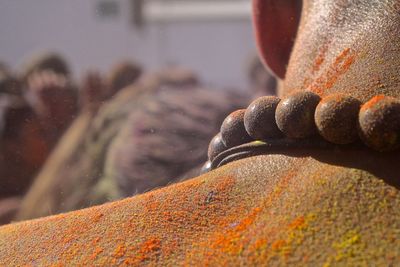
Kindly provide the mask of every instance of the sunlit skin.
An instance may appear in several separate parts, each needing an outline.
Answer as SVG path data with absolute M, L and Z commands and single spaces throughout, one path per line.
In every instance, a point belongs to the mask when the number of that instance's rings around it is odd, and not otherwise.
M 0 263 L 28 264 L 32 263 L 53 264 L 66 262 L 86 264 L 93 263 L 108 265 L 114 264 L 217 265 L 245 265 L 264 264 L 306 266 L 353 266 L 357 265 L 394 266 L 400 261 L 400 236 L 399 152 L 379 153 L 366 148 L 354 149 L 288 151 L 274 155 L 263 155 L 234 162 L 195 179 L 125 200 L 81 211 L 0 228 Z M 364 102 L 379 93 L 399 97 L 400 37 L 400 6 L 396 0 L 379 1 L 305 0 L 295 44 L 287 67 L 283 50 L 280 58 L 269 59 L 266 50 L 261 53 L 272 70 L 282 78 L 279 95 L 283 96 L 294 90 L 311 90 L 322 97 L 337 92 L 349 94 Z M 260 20 L 256 21 L 258 35 L 263 35 L 269 26 L 262 21 L 272 12 L 278 17 L 280 9 L 268 9 L 276 3 L 294 3 L 289 0 L 255 0 L 255 12 Z M 260 49 L 279 46 L 270 37 L 258 39 Z M 291 29 L 288 34 L 280 31 L 279 36 L 291 36 Z

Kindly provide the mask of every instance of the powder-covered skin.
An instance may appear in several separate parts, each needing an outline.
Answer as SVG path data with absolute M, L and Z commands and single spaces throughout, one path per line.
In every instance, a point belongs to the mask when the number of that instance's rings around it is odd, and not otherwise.
M 146 265 L 235 266 L 239 265 L 306 266 L 396 266 L 400 261 L 400 179 L 399 152 L 380 153 L 364 148 L 359 150 L 337 149 L 322 151 L 306 149 L 295 152 L 287 151 L 280 155 L 263 155 L 236 161 L 197 178 L 128 199 L 72 213 L 6 226 L 0 229 L 0 265 Z M 336 92 L 349 94 L 365 102 L 377 94 L 399 97 L 399 75 L 400 53 L 399 31 L 400 17 L 398 1 L 392 0 L 381 1 L 305 0 L 299 31 L 281 91 L 280 98 L 294 90 L 309 89 L 323 96 Z
M 400 192 L 386 183 L 395 175 L 371 169 L 362 172 L 359 168 L 375 162 L 384 166 L 399 159 L 380 159 L 362 152 L 352 152 L 353 162 L 346 161 L 348 168 L 321 162 L 341 158 L 351 152 L 320 153 L 315 151 L 309 156 L 294 155 L 290 157 L 278 155 L 259 156 L 235 162 L 195 179 L 120 201 L 76 212 L 11 225 L 0 228 L 0 265 L 89 265 L 140 265 L 202 265 L 279 264 L 299 264 L 313 266 L 360 263 L 379 265 L 400 262 L 400 211 L 398 207 L 400 203 Z M 373 173 L 385 178 L 385 180 L 377 179 Z
M 282 89 L 280 93 L 284 95 L 294 90 L 301 89 L 308 89 L 323 96 L 336 92 L 345 93 L 364 101 L 368 100 L 378 94 L 400 97 L 399 83 L 400 79 L 399 73 L 400 51 L 400 18 L 399 14 L 400 6 L 398 1 L 390 0 L 333 1 L 319 0 L 304 0 L 303 5 L 303 11 L 295 44 L 291 55 Z

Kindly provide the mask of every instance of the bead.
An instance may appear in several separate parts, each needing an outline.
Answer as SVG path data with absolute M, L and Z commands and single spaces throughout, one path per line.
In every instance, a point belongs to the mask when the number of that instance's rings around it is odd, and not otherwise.
M 379 95 L 374 97 L 362 106 L 359 114 L 360 136 L 366 145 L 378 151 L 390 151 L 400 147 L 400 102 L 395 98 Z
M 309 91 L 298 91 L 291 94 L 280 102 L 277 107 L 275 116 L 278 127 L 287 137 L 292 138 L 304 138 L 312 135 L 316 133 L 316 128 L 314 118 L 315 109 L 318 104 L 320 100 L 319 96 Z
M 361 102 L 353 97 L 340 94 L 334 94 L 322 99 L 322 100 L 318 105 L 315 112 L 315 121 L 318 131 L 323 138 L 330 142 L 337 144 L 348 144 L 354 142 L 358 137 L 357 127 L 358 121 L 358 114 L 360 110 Z
M 219 132 L 216 136 L 214 136 L 209 145 L 208 150 L 208 159 L 211 161 L 219 154 L 227 149 L 222 140 L 221 135 Z
M 244 122 L 245 128 L 247 132 L 253 139 L 258 140 L 265 140 L 269 138 L 275 138 L 281 136 L 282 134 L 275 122 L 275 111 L 280 101 L 279 97 L 271 96 L 265 96 L 259 98 L 252 102 L 246 110 L 244 117 Z
M 244 117 L 245 109 L 241 109 L 231 113 L 232 114 L 228 115 L 222 124 L 221 129 L 221 136 L 224 144 L 228 148 L 243 144 L 248 142 L 252 140 L 246 131 L 244 125 Z
M 208 173 L 207 172 L 211 171 L 212 164 L 211 161 L 207 161 L 201 168 L 200 172 L 200 176 L 202 174 Z

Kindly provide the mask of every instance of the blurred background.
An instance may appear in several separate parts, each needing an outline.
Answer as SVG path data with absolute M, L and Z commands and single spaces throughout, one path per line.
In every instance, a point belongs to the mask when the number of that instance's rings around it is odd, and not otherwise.
M 131 196 L 197 176 L 209 158 L 208 147 L 211 139 L 216 136 L 225 117 L 234 110 L 246 108 L 251 100 L 260 95 L 275 94 L 275 80 L 264 68 L 257 56 L 253 38 L 250 0 L 86 0 L 17 0 L 19 1 L 0 1 L 0 224 L 40 217 L 83 208 Z
M 80 75 L 86 70 L 93 67 L 105 71 L 118 59 L 134 59 L 141 63 L 148 71 L 172 64 L 180 64 L 192 69 L 207 81 L 217 86 L 242 88 L 246 86 L 245 63 L 255 50 L 251 24 L 251 0 L 198 0 L 89 0 L 85 1 L 77 0 L 20 0 L 18 1 L 0 1 L 0 31 L 1 37 L 0 58 L 13 67 L 18 67 L 34 53 L 48 51 L 58 52 L 68 59 L 73 73 Z

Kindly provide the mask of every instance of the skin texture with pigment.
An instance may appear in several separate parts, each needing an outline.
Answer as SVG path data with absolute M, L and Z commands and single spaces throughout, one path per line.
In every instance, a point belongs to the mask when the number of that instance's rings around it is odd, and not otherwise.
M 301 150 L 302 154 L 258 156 L 234 162 L 198 178 L 129 199 L 81 211 L 4 227 L 0 229 L 0 258 L 6 263 L 32 263 L 55 264 L 59 262 L 111 264 L 185 265 L 260 264 L 315 266 L 395 265 L 400 261 L 399 188 L 399 153 L 381 154 L 370 150 L 350 151 L 323 151 Z M 357 1 L 359 6 L 352 6 L 350 1 L 317 1 L 305 1 L 301 25 L 281 93 L 283 95 L 295 89 L 308 88 L 323 95 L 334 92 L 350 93 L 364 102 L 379 92 L 399 97 L 398 83 L 399 55 L 397 37 L 399 18 L 391 7 L 396 6 L 396 1 Z
M 396 188 L 389 185 L 394 174 L 367 167 L 374 161 L 385 166 L 395 163 L 400 157 L 392 155 L 383 159 L 364 151 L 346 151 L 326 152 L 312 151 L 306 154 L 274 155 L 254 157 L 235 162 L 200 177 L 128 199 L 72 213 L 6 226 L 0 229 L 0 265 L 6 264 L 19 265 L 27 264 L 52 265 L 74 264 L 125 265 L 200 265 L 277 264 L 297 264 L 313 266 L 360 263 L 388 264 L 400 261 L 399 216 L 400 193 Z M 355 160 L 351 162 L 337 160 L 350 153 Z M 386 178 L 377 179 L 374 175 Z
M 399 84 L 400 80 L 399 71 L 400 49 L 400 18 L 399 14 L 400 6 L 398 1 L 389 0 L 381 1 L 337 1 L 305 0 L 303 6 L 303 12 L 297 37 L 289 63 L 284 82 L 280 94 L 285 95 L 291 91 L 298 89 L 308 89 L 323 96 L 335 92 L 346 93 L 365 102 L 375 95 L 384 94 L 389 96 L 400 97 Z

